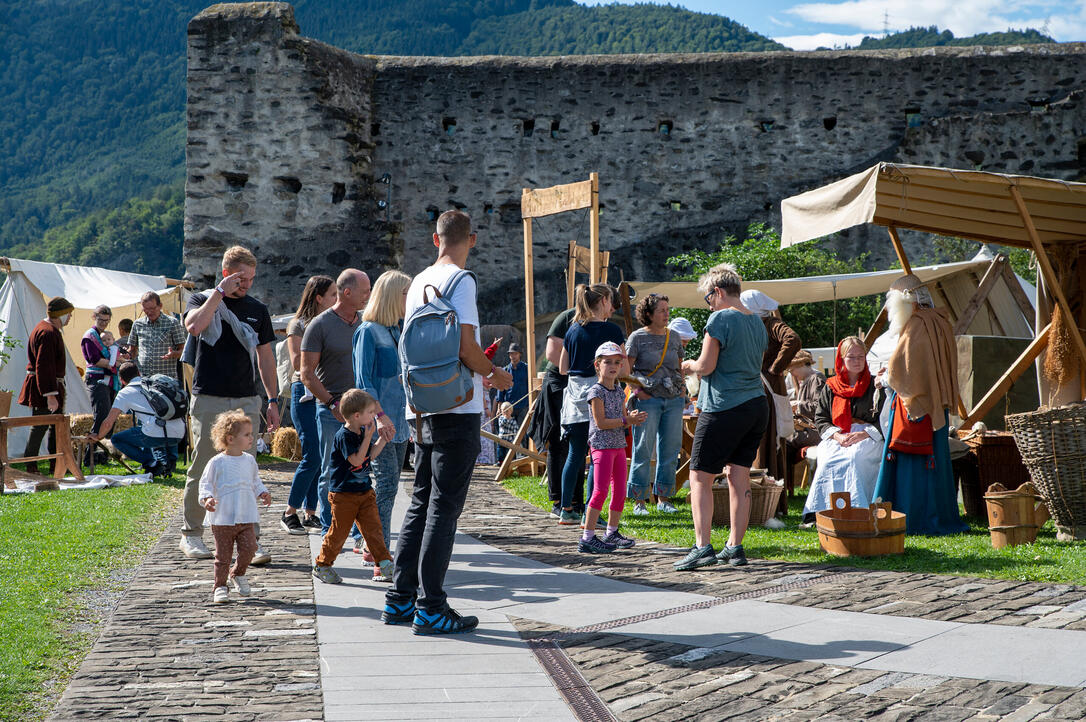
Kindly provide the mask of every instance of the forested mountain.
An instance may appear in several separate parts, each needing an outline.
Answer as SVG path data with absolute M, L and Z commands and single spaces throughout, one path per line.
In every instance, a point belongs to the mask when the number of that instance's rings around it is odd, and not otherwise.
M 0 199 L 0 253 L 61 262 L 88 263 L 178 276 L 184 152 L 185 35 L 187 22 L 212 0 L 7 0 L 0 4 Z M 303 34 L 358 52 L 379 54 L 436 55 L 507 54 L 513 55 L 780 50 L 780 45 L 724 17 L 651 4 L 585 7 L 570 0 L 295 0 L 295 13 Z M 931 44 L 947 35 L 932 28 L 898 34 L 904 42 Z
M 983 33 L 968 37 L 956 38 L 950 30 L 940 32 L 937 26 L 913 27 L 907 30 L 890 34 L 880 38 L 865 37 L 857 48 L 862 50 L 900 48 L 911 48 L 941 46 L 1011 45 L 1045 43 L 1054 43 L 1054 39 L 1033 29 L 1019 30 L 1010 30 L 1000 33 Z

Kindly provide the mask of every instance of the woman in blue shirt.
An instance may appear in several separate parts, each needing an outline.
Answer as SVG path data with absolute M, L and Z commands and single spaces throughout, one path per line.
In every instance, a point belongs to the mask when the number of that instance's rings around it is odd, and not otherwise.
M 407 294 L 412 278 L 399 271 L 387 271 L 377 279 L 362 317 L 364 322 L 355 330 L 353 357 L 355 386 L 375 397 L 395 428 L 395 436 L 372 462 L 373 480 L 385 544 L 389 545 L 392 510 L 409 437 L 406 419 L 406 397 L 401 380 L 398 347 Z M 382 576 L 379 567 L 374 567 L 374 580 L 389 581 Z
M 699 288 L 713 312 L 707 322 L 699 359 L 682 362 L 684 374 L 696 374 L 702 377 L 698 401 L 701 410 L 696 425 L 690 463 L 690 495 L 696 542 L 684 559 L 675 564 L 676 570 L 687 570 L 721 562 L 737 566 L 747 563 L 742 544 L 750 513 L 750 470 L 769 419 L 769 408 L 761 378 L 762 359 L 767 343 L 767 334 L 762 319 L 744 307 L 740 299 L 742 279 L 731 264 L 719 264 L 699 278 Z M 729 540 L 719 555 L 715 554 L 710 539 L 713 505 L 712 482 L 727 466 L 730 509 Z

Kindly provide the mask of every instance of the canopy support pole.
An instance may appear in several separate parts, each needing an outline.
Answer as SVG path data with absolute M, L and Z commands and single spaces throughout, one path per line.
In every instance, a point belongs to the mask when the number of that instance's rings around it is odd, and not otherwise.
M 1031 366 L 1042 351 L 1047 347 L 1049 331 L 1051 327 L 1051 323 L 1040 332 L 1012 365 L 993 386 L 962 422 L 962 428 L 970 428 L 978 421 L 985 416 L 1006 393 L 1022 373 Z
M 977 289 L 961 313 L 953 330 L 955 336 L 964 334 L 972 323 L 980 309 L 984 304 L 996 283 L 1002 276 L 1002 269 L 1006 263 L 1006 256 L 998 254 L 992 261 L 978 285 Z
M 897 256 L 901 264 L 905 274 L 911 274 L 912 270 L 896 228 L 893 226 L 888 226 L 887 229 Z
M 1011 185 L 1009 189 L 1017 207 L 1025 228 L 1029 236 L 1038 262 L 1038 266 L 1063 313 L 1063 319 L 1070 331 L 1083 364 L 1086 364 L 1086 346 L 1076 320 L 1041 241 L 1020 191 L 1017 186 Z
M 527 353 L 525 355 L 528 368 L 529 390 L 533 389 L 536 376 L 534 289 L 533 249 L 532 238 L 532 217 L 523 217 L 524 247 L 525 297 L 526 311 L 526 321 L 525 332 Z
M 1006 284 L 1013 299 L 1020 309 L 1027 324 L 1031 331 L 1035 328 L 1035 309 L 1031 301 L 1022 288 L 1009 262 L 1003 266 L 1002 273 Z

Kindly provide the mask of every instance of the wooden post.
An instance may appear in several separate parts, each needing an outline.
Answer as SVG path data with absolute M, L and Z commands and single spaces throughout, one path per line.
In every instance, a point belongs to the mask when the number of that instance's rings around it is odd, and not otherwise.
M 577 257 L 576 253 L 577 245 L 575 240 L 569 241 L 569 255 L 566 284 L 567 298 L 566 308 L 570 308 L 573 306 L 576 283 Z
M 1006 393 L 1021 374 L 1034 363 L 1036 359 L 1048 344 L 1048 339 L 1051 323 L 1036 335 L 1036 337 L 1013 364 L 1000 378 L 962 422 L 962 428 L 970 428 L 978 421 L 985 416 Z
M 869 329 L 864 337 L 864 345 L 869 349 L 874 341 L 882 331 L 886 325 L 888 318 L 888 313 L 887 308 L 884 304 L 879 314 Z
M 599 173 L 590 172 L 591 192 L 590 233 L 590 264 L 589 283 L 596 283 L 600 281 L 600 264 L 599 247 L 600 239 L 599 216 Z
M 526 345 L 526 361 L 528 368 L 528 376 L 530 380 L 535 378 L 536 368 L 535 326 L 534 309 L 534 281 L 532 235 L 532 217 L 523 218 L 524 240 L 525 305 L 526 309 L 526 325 L 525 329 Z
M 972 323 L 996 283 L 1002 276 L 1002 269 L 1006 263 L 1006 256 L 999 254 L 992 261 L 981 280 L 976 291 L 967 304 L 960 315 L 953 329 L 955 336 L 964 334 Z
M 1002 274 L 1009 291 L 1012 297 L 1022 313 L 1030 329 L 1034 330 L 1036 312 L 1032 303 L 1022 288 L 1009 262 L 1002 267 Z
M 1010 191 L 1031 241 L 1039 266 L 1048 287 L 1053 294 L 1063 313 L 1063 319 L 1070 330 L 1082 363 L 1086 365 L 1086 346 L 1074 315 L 1071 311 L 1069 304 L 1045 250 L 1020 192 L 1016 185 L 1010 185 Z
M 895 251 L 900 262 L 901 262 L 904 273 L 911 274 L 912 270 L 904 250 L 903 245 L 894 226 L 889 226 L 888 231 Z

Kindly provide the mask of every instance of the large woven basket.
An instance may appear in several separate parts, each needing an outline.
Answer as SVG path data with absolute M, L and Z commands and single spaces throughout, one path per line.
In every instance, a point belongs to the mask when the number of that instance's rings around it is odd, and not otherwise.
M 1006 416 L 1006 423 L 1012 431 L 1023 460 L 1032 477 L 1034 485 L 1046 504 L 1057 528 L 1057 538 L 1063 541 L 1086 539 L 1086 404 L 1079 403 L 1061 407 Z
M 751 483 L 751 502 L 748 526 L 758 526 L 762 525 L 775 514 L 784 486 L 773 482 L 765 484 Z M 712 524 L 718 526 L 730 526 L 730 509 L 729 488 L 726 482 L 722 484 L 716 484 L 712 487 L 714 502 Z

